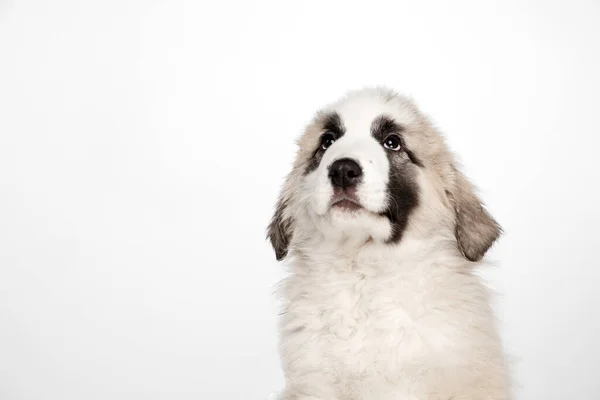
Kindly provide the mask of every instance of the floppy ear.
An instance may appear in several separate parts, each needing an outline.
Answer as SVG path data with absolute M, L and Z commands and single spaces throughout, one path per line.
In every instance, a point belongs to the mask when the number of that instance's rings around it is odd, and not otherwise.
M 293 224 L 292 218 L 287 215 L 287 200 L 286 191 L 287 181 L 282 193 L 277 203 L 275 211 L 267 230 L 267 235 L 275 251 L 276 259 L 280 261 L 286 257 L 293 232 Z
M 500 226 L 485 209 L 481 201 L 476 194 L 473 186 L 461 172 L 454 168 L 455 172 L 455 178 L 454 187 L 450 189 L 448 194 L 455 213 L 455 234 L 458 246 L 462 254 L 470 261 L 477 261 L 481 260 L 487 251 L 500 235 L 502 231 Z

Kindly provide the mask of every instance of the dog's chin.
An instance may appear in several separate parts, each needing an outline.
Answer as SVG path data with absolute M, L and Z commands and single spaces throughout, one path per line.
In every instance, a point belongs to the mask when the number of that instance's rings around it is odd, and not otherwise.
M 331 204 L 329 211 L 326 225 L 330 226 L 327 230 L 335 236 L 340 235 L 349 239 L 353 238 L 359 241 L 367 240 L 371 238 L 377 240 L 384 240 L 388 238 L 390 234 L 390 228 L 389 221 L 376 213 L 369 210 L 356 201 L 345 199 Z

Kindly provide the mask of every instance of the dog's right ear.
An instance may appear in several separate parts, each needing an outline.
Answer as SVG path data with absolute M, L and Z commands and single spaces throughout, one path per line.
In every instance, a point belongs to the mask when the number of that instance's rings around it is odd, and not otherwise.
M 275 252 L 278 261 L 283 260 L 288 254 L 291 244 L 296 226 L 296 222 L 294 217 L 297 210 L 294 194 L 298 188 L 307 168 L 307 164 L 314 154 L 314 143 L 320 135 L 322 128 L 320 121 L 308 125 L 303 135 L 297 139 L 296 143 L 298 147 L 297 150 L 295 160 L 289 173 L 286 178 L 280 193 L 276 206 L 274 214 L 267 229 L 267 236 L 271 243 Z
M 277 203 L 275 211 L 267 230 L 267 235 L 274 249 L 277 261 L 281 261 L 286 257 L 291 240 L 293 231 L 293 227 L 292 218 L 288 215 L 286 189 L 284 185 L 284 189 Z

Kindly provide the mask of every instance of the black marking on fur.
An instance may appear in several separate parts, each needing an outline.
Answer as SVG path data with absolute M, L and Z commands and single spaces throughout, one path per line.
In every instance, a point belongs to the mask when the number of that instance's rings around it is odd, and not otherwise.
M 385 115 L 381 115 L 375 119 L 372 123 L 371 128 L 371 134 L 378 142 L 382 143 L 388 136 L 392 134 L 397 134 L 399 138 L 404 129 L 391 118 Z
M 412 151 L 408 149 L 402 135 L 404 128 L 398 124 L 390 117 L 386 115 L 381 115 L 372 122 L 371 129 L 372 136 L 379 142 L 383 143 L 388 136 L 394 134 L 400 138 L 402 149 L 400 153 L 404 152 L 412 163 L 420 167 L 425 167 L 421 161 Z
M 408 223 L 410 215 L 417 206 L 419 202 L 419 194 L 418 187 L 416 183 L 414 165 L 424 166 L 416 156 L 406 148 L 405 143 L 402 137 L 403 128 L 399 125 L 391 118 L 385 115 L 382 115 L 374 120 L 371 127 L 371 134 L 377 141 L 381 143 L 391 134 L 395 134 L 400 137 L 402 145 L 402 150 L 397 152 L 391 151 L 386 151 L 389 163 L 389 180 L 387 189 L 388 197 L 387 209 L 380 214 L 387 217 L 391 224 L 392 228 L 392 232 L 387 243 L 396 243 L 400 241 Z M 407 157 L 402 157 L 404 152 Z
M 386 216 L 392 225 L 392 232 L 387 242 L 394 243 L 399 242 L 408 224 L 410 215 L 417 206 L 419 202 L 419 197 L 418 188 L 415 179 L 415 173 L 414 166 L 398 158 L 394 159 L 393 155 L 388 153 L 388 158 L 390 162 L 389 179 L 387 191 L 388 195 L 388 201 L 387 208 L 382 214 Z
M 337 112 L 331 112 L 333 113 L 326 114 L 323 120 L 323 132 L 329 132 L 333 133 L 336 138 L 336 140 L 343 136 L 345 132 L 345 128 L 342 122 L 341 118 Z
M 346 131 L 340 116 L 336 111 L 319 116 L 317 124 L 321 126 L 322 134 L 329 133 L 333 135 L 337 141 L 339 139 L 344 135 Z M 315 144 L 316 148 L 304 172 L 305 175 L 315 170 L 319 165 L 323 155 L 326 150 L 321 149 L 321 137 L 319 137 L 319 141 Z
M 403 149 L 404 153 L 405 152 L 412 163 L 422 168 L 424 168 L 424 164 L 421 161 L 412 151 L 408 149 L 404 146 Z

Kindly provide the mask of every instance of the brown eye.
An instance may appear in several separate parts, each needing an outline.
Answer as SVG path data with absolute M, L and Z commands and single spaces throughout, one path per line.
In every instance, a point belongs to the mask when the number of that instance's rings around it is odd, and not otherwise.
M 331 146 L 335 141 L 335 137 L 332 133 L 328 132 L 327 132 L 321 136 L 321 150 L 325 150 Z
M 390 135 L 383 141 L 383 145 L 386 149 L 394 151 L 399 151 L 401 148 L 401 142 L 400 138 L 396 135 Z

